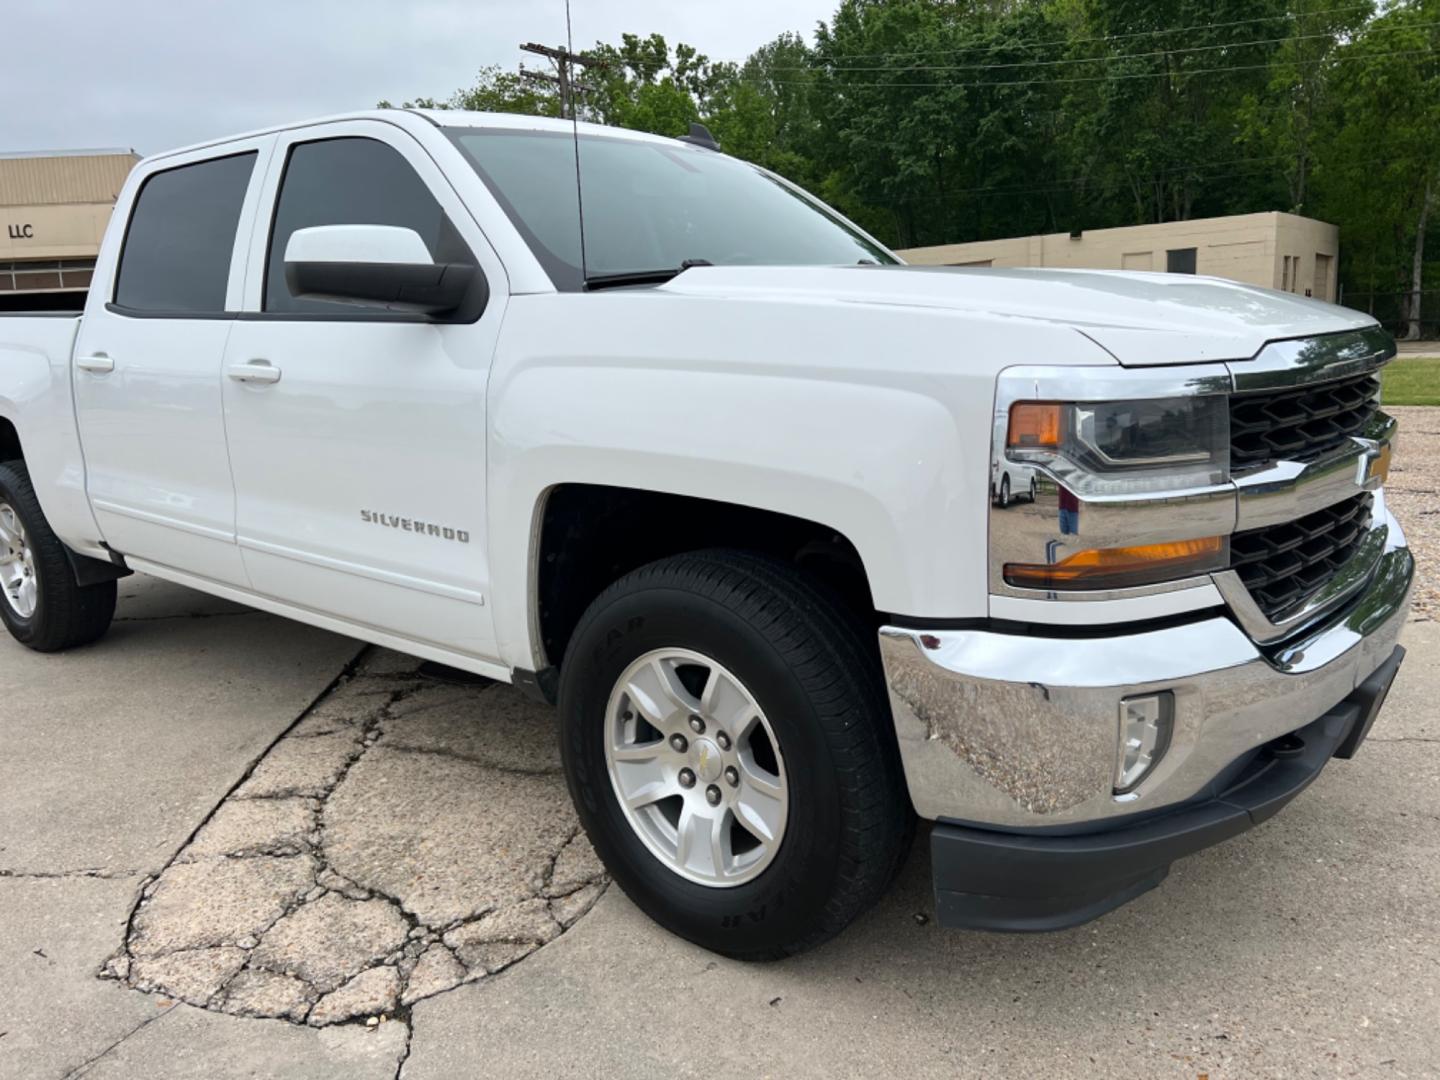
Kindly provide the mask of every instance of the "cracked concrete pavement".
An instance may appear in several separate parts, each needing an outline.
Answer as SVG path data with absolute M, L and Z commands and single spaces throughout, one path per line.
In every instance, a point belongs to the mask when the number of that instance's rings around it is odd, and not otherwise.
M 417 662 L 143 578 L 122 582 L 121 621 L 97 647 L 43 658 L 0 640 L 5 748 L 0 771 L 0 1077 L 346 1077 L 782 1075 L 1186 1076 L 1440 1076 L 1440 732 L 1435 713 L 1440 624 L 1419 620 L 1406 629 L 1410 658 L 1374 734 L 1355 762 L 1334 764 L 1303 797 L 1262 829 L 1178 864 L 1165 885 L 1098 923 L 1059 935 L 1016 937 L 952 933 L 935 928 L 923 843 L 891 896 L 832 945 L 780 965 L 737 965 L 664 935 L 604 880 L 574 820 L 558 770 L 553 716 L 500 685 L 450 685 L 420 678 Z
M 588 910 L 605 886 L 602 868 L 579 829 L 561 776 L 555 714 L 498 683 L 447 685 L 421 677 L 419 660 L 371 649 L 256 764 L 161 873 L 144 884 L 121 949 L 105 964 L 105 974 L 137 989 L 219 1012 L 326 1026 L 357 1020 L 404 1021 L 410 1005 L 446 990 L 496 974 L 562 934 Z

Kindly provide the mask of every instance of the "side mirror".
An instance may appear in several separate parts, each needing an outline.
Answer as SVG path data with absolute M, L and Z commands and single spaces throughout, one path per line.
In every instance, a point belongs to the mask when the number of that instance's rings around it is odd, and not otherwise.
M 478 269 L 468 264 L 435 264 L 419 234 L 410 229 L 380 225 L 329 225 L 296 230 L 290 237 L 285 250 L 285 279 L 292 295 L 297 298 L 334 301 L 393 311 L 439 314 L 455 311 L 468 297 Z

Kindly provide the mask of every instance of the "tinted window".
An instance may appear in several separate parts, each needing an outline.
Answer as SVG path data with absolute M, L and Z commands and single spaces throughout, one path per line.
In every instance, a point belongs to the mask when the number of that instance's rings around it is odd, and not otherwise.
M 184 166 L 154 174 L 144 182 L 131 217 L 119 265 L 114 302 L 135 310 L 182 313 L 215 313 L 224 311 L 230 268 L 243 201 L 257 156 L 254 152 Z
M 733 158 L 686 144 L 551 132 L 461 129 L 450 131 L 559 288 L 580 287 L 580 228 L 576 187 L 576 148 L 578 144 L 583 203 L 586 270 L 592 275 L 672 269 L 689 259 L 704 259 L 716 265 L 853 265 L 860 262 L 892 263 L 896 260 L 828 211 L 760 169 Z
M 331 312 L 352 316 L 356 309 L 351 305 L 335 302 L 293 298 L 285 280 L 284 255 L 291 234 L 299 229 L 336 224 L 371 224 L 405 227 L 420 235 L 435 262 L 474 264 L 475 260 L 432 194 L 400 153 L 384 143 L 362 138 L 342 138 L 295 145 L 290 154 L 277 203 L 267 263 L 264 310 L 271 312 Z
M 1173 273 L 1196 274 L 1197 270 L 1197 248 L 1187 248 L 1185 249 L 1172 249 L 1167 252 L 1167 271 Z

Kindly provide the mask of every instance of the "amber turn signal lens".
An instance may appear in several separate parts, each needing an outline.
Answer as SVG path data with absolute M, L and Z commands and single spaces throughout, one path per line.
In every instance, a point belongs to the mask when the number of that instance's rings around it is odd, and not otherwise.
M 1369 459 L 1366 471 L 1366 481 L 1378 480 L 1381 485 L 1387 482 L 1392 459 L 1393 445 L 1387 443 L 1380 447 L 1377 453 Z
M 1034 449 L 1058 449 L 1061 441 L 1061 419 L 1063 406 L 1053 403 L 1035 403 L 1024 402 L 1015 404 L 1011 407 L 1007 440 L 1007 446 L 1011 448 Z
M 1051 590 L 1073 590 L 1130 587 L 1177 579 L 1222 568 L 1227 556 L 1225 537 L 1200 539 L 1131 547 L 1084 550 L 1071 555 L 1055 564 L 1006 564 L 1003 574 L 1007 583 L 1015 587 Z

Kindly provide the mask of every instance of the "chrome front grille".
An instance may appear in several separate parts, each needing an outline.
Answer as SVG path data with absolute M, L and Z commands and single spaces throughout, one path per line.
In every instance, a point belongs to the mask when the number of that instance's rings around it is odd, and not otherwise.
M 1368 373 L 1344 379 L 1298 388 L 1237 394 L 1230 399 L 1231 468 L 1240 473 L 1275 461 L 1310 462 L 1345 444 L 1350 437 L 1362 434 L 1378 410 L 1379 379 L 1374 373 Z
M 1231 564 L 1259 608 L 1271 619 L 1282 618 L 1314 595 L 1349 560 L 1372 523 L 1373 495 L 1366 492 L 1290 522 L 1234 534 L 1231 539 Z

